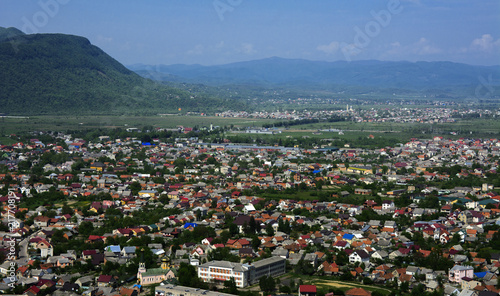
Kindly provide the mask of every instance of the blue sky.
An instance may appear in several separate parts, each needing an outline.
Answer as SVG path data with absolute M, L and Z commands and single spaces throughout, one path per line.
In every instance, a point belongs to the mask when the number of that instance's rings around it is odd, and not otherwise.
M 272 57 L 294 58 L 324 61 L 377 59 L 382 60 L 433 61 L 449 61 L 480 65 L 500 65 L 500 1 L 496 0 L 358 0 L 354 1 L 342 0 L 266 0 L 152 0 L 146 1 L 114 0 L 0 0 L 0 27 L 16 27 L 28 33 L 62 33 L 84 36 L 126 66 L 137 63 L 150 64 L 197 64 L 210 65 Z

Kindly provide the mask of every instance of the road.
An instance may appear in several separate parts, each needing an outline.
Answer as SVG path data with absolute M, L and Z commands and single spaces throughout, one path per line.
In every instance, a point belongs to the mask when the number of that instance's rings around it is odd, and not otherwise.
M 20 266 L 27 264 L 28 260 L 29 262 L 28 251 L 28 247 L 29 237 L 26 237 L 28 238 L 24 238 L 20 243 L 19 241 L 19 255 L 17 261 L 16 259 L 16 263 Z

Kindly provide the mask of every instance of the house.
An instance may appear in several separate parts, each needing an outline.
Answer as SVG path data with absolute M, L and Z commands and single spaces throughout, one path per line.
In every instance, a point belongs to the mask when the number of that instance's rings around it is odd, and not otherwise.
M 155 190 L 142 190 L 138 192 L 138 195 L 142 198 L 151 198 L 156 196 L 157 195 L 157 191 Z
M 481 284 L 482 283 L 478 281 L 467 277 L 463 277 L 465 278 L 462 278 L 461 287 L 462 290 L 474 290 L 475 287 Z
M 375 252 L 371 255 L 371 259 L 372 258 L 376 260 L 384 260 L 389 256 L 387 252 L 384 250 L 380 250 Z
M 334 262 L 331 264 L 325 261 L 320 266 L 320 268 L 322 268 L 325 274 L 330 275 L 334 275 L 339 273 L 339 269 L 338 265 Z
M 393 201 L 390 200 L 386 200 L 382 202 L 382 208 L 383 210 L 387 210 L 395 208 L 395 205 Z
M 24 295 L 30 296 L 34 296 L 39 294 L 40 290 L 39 288 L 35 286 L 31 286 L 31 287 L 27 289 L 24 293 Z
M 86 276 L 79 278 L 74 282 L 78 285 L 83 289 L 87 289 L 91 286 L 93 282 L 93 278 L 90 276 Z
M 107 252 L 112 252 L 116 254 L 120 254 L 121 252 L 121 247 L 118 245 L 111 245 L 105 248 L 106 253 Z
M 299 288 L 299 296 L 316 296 L 317 290 L 316 286 L 314 285 L 300 285 Z
M 406 274 L 409 275 L 410 275 L 414 276 L 420 274 L 420 268 L 415 266 L 408 266 L 406 269 Z
M 353 234 L 347 233 L 343 235 L 342 238 L 344 240 L 351 244 L 352 244 L 352 243 L 355 238 L 355 236 Z
M 90 165 L 90 169 L 95 170 L 101 172 L 102 172 L 105 167 L 105 165 L 103 163 L 99 162 L 95 162 Z
M 40 255 L 42 258 L 46 258 L 49 256 L 53 256 L 53 248 L 51 244 L 47 241 L 44 239 L 43 239 L 37 243 L 36 248 L 40 250 Z
M 451 282 L 455 282 L 459 284 L 461 284 L 463 278 L 467 277 L 468 278 L 472 279 L 473 277 L 473 271 L 474 271 L 472 266 L 467 266 L 455 265 L 454 267 L 449 270 L 449 281 Z
M 93 257 L 91 256 L 98 253 L 98 250 L 94 250 L 96 249 L 92 250 L 86 250 L 82 251 L 82 259 L 87 260 L 89 260 Z
M 130 296 L 137 296 L 139 295 L 139 291 L 137 287 L 133 288 L 134 289 L 130 289 L 123 287 L 122 286 L 119 290 L 119 295 Z
M 366 251 L 362 250 L 357 250 L 350 254 L 349 257 L 349 263 L 354 263 L 358 262 L 361 263 L 365 263 L 365 264 L 369 262 L 370 256 Z
M 336 241 L 332 246 L 337 249 L 345 249 L 350 247 L 350 244 L 346 241 L 338 240 L 340 241 Z
M 123 247 L 123 248 L 120 253 L 124 257 L 131 257 L 135 256 L 136 251 L 136 247 L 134 246 L 126 246 L 128 247 Z
M 111 286 L 114 282 L 114 280 L 112 276 L 110 275 L 100 275 L 98 279 L 97 280 L 98 287 L 107 287 Z
M 476 291 L 471 290 L 467 289 L 463 289 L 457 296 L 475 296 L 477 295 Z

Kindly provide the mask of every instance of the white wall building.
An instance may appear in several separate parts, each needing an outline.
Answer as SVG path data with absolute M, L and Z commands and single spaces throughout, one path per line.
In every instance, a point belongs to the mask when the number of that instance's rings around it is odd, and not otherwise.
M 230 262 L 226 261 L 212 261 L 198 266 L 198 277 L 206 282 L 224 283 L 223 282 L 234 278 L 237 287 L 245 287 L 258 281 L 262 276 L 270 276 L 274 277 L 286 273 L 286 259 L 279 257 L 273 257 L 257 261 L 251 264 Z

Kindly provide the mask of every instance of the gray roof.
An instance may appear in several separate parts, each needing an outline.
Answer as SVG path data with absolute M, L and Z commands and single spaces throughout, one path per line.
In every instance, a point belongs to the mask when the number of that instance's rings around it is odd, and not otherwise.
M 123 248 L 122 251 L 126 253 L 135 253 L 136 249 L 136 247 L 134 246 L 127 246 Z
M 279 257 L 272 257 L 264 259 L 257 261 L 256 261 L 253 263 L 252 264 L 256 267 L 254 268 L 258 268 L 265 265 L 281 262 L 286 260 L 286 259 Z
M 450 271 L 463 270 L 473 270 L 473 267 L 471 266 L 464 266 L 460 265 L 457 265 L 453 266 L 450 270 Z
M 247 268 L 244 264 L 231 262 L 227 261 L 210 261 L 199 266 L 199 268 L 204 267 L 202 268 L 216 267 L 232 269 L 235 271 L 245 271 Z

